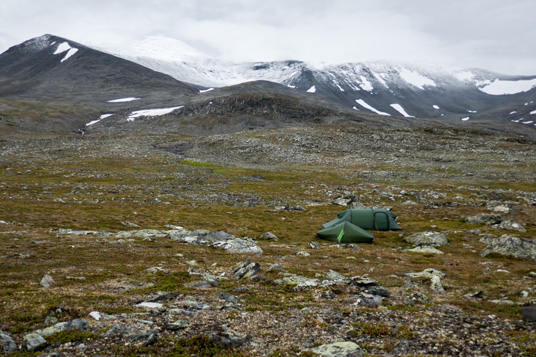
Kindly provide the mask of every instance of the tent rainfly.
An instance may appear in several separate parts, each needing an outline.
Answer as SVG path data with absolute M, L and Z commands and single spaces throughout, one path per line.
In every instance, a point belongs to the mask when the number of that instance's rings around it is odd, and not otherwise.
M 324 229 L 317 232 L 318 237 L 326 240 L 341 243 L 363 242 L 368 243 L 373 240 L 374 235 L 366 230 L 388 231 L 389 230 L 403 230 L 396 222 L 397 215 L 385 209 L 349 209 L 338 214 L 336 219 L 322 225 Z

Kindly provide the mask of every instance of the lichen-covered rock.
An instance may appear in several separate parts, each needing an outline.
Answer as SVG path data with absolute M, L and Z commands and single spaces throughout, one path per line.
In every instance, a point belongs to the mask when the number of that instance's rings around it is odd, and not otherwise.
M 340 342 L 336 343 L 330 344 L 320 346 L 313 349 L 311 351 L 325 357 L 332 357 L 349 356 L 358 357 L 363 355 L 363 352 L 360 347 L 356 343 L 352 342 Z
M 464 218 L 467 223 L 474 224 L 481 224 L 490 225 L 499 224 L 503 221 L 501 216 L 497 214 L 482 213 L 474 216 L 469 216 Z
M 506 220 L 497 225 L 494 225 L 495 228 L 509 230 L 515 230 L 521 232 L 526 232 L 526 230 L 520 223 L 516 222 L 513 220 Z
M 3 331 L 0 331 L 0 351 L 3 351 L 3 353 L 8 354 L 12 353 L 18 350 L 17 344 L 16 343 L 12 336 L 8 333 Z
M 266 232 L 262 234 L 259 239 L 264 240 L 273 241 L 277 241 L 279 240 L 277 236 L 274 234 L 270 232 Z
M 34 351 L 46 345 L 46 341 L 40 334 L 35 332 L 30 332 L 32 333 L 27 334 L 23 337 L 22 344 L 22 349 L 28 351 Z
M 443 233 L 439 232 L 433 232 L 429 231 L 427 232 L 421 232 L 413 234 L 404 238 L 406 242 L 407 242 L 415 246 L 430 246 L 437 247 L 442 246 L 448 244 L 447 236 Z
M 479 254 L 484 257 L 490 254 L 494 253 L 519 259 L 536 261 L 536 240 L 525 239 L 514 237 L 508 235 L 504 235 L 498 238 L 490 240 L 487 247 Z
M 415 253 L 430 254 L 444 254 L 443 252 L 433 247 L 429 246 L 419 246 L 409 249 L 406 250 L 406 251 Z

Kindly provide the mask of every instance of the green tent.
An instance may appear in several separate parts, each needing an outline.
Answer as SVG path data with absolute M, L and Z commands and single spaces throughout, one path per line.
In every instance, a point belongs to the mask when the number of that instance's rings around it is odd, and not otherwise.
M 337 224 L 324 229 L 317 232 L 317 235 L 321 238 L 330 241 L 341 243 L 369 243 L 373 240 L 374 236 L 373 234 L 347 221 L 344 221 Z
M 365 230 L 375 230 L 379 231 L 398 230 L 403 230 L 396 222 L 397 215 L 385 209 L 349 209 L 340 213 L 339 212 L 337 219 L 331 221 L 322 225 L 325 228 L 329 228 L 337 225 L 343 222 L 349 222 Z

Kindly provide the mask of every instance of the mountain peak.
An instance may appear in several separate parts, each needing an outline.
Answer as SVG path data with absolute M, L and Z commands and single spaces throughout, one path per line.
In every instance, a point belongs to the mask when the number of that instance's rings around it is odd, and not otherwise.
M 105 51 L 113 53 L 120 53 L 127 57 L 150 58 L 156 60 L 167 62 L 173 62 L 194 59 L 207 59 L 210 57 L 191 46 L 179 40 L 173 38 L 162 36 L 148 36 L 137 41 L 120 46 L 116 48 L 106 48 Z

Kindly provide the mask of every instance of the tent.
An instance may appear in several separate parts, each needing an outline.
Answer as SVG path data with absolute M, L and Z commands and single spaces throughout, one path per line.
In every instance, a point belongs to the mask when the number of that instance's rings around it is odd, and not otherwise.
M 324 229 L 317 232 L 317 235 L 322 239 L 334 242 L 343 243 L 353 243 L 358 242 L 365 243 L 369 243 L 373 240 L 374 236 L 373 234 L 347 221 L 342 222 Z
M 403 230 L 396 222 L 397 215 L 392 212 L 385 209 L 349 209 L 340 213 L 339 213 L 337 218 L 327 223 L 323 224 L 323 228 L 328 228 L 343 222 L 347 221 L 363 229 L 368 230 L 386 231 L 391 230 Z
M 391 230 L 403 230 L 396 222 L 397 215 L 385 209 L 349 209 L 338 214 L 337 218 L 322 225 L 324 229 L 317 232 L 317 235 L 321 238 L 330 241 L 335 241 L 340 243 L 361 242 L 371 242 L 375 236 L 366 230 L 386 231 Z

